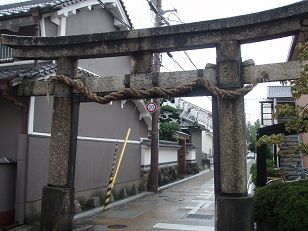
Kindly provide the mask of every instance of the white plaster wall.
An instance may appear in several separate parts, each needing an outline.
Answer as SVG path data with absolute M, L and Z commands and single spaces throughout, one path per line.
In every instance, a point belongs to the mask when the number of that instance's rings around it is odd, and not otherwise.
M 187 150 L 186 160 L 193 161 L 197 160 L 196 159 L 196 149 L 194 148 L 190 149 Z
M 213 152 L 213 137 L 212 135 L 207 133 L 203 131 L 202 134 L 202 153 L 211 154 L 212 156 Z
M 163 165 L 164 163 L 173 162 L 177 162 L 177 154 L 178 148 L 174 147 L 160 147 L 159 150 L 159 165 Z M 143 145 L 141 147 L 141 166 L 147 166 L 151 164 L 151 148 L 147 146 Z

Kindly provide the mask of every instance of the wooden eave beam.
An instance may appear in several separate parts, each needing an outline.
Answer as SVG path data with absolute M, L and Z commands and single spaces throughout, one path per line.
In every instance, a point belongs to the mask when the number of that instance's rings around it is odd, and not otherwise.
M 243 83 L 247 84 L 262 81 L 268 82 L 275 81 L 282 81 L 300 78 L 301 64 L 299 61 L 290 61 L 292 62 L 260 65 L 254 65 L 250 62 L 244 62 L 243 65 L 242 77 Z M 177 86 L 186 84 L 198 79 L 203 78 L 209 80 L 211 83 L 216 84 L 216 65 L 210 65 L 203 70 L 184 71 L 176 72 L 167 72 L 155 73 L 159 86 L 167 88 L 173 88 Z M 104 95 L 113 92 L 124 90 L 125 86 L 124 83 L 127 82 L 127 76 L 117 76 L 90 78 L 86 76 L 80 78 L 90 90 L 99 94 Z M 42 95 L 53 94 L 55 85 L 53 81 L 39 81 L 23 80 L 18 87 L 18 94 L 21 96 Z M 143 74 L 136 74 L 128 76 L 130 80 L 129 83 L 130 87 L 134 89 L 147 89 L 152 87 L 153 75 L 141 73 Z M 210 95 L 210 93 L 201 89 L 197 89 L 192 96 Z
M 236 40 L 245 43 L 260 41 L 297 34 L 301 29 L 301 21 L 308 18 L 308 1 L 303 1 L 283 7 L 257 13 L 234 17 L 222 19 L 163 27 L 146 29 L 82 35 L 57 37 L 34 37 L 5 35 L 1 35 L 1 43 L 13 48 L 13 57 L 23 59 L 56 59 L 60 57 L 88 58 L 130 55 L 135 52 L 145 52 L 158 53 L 170 51 L 185 50 L 215 47 L 217 43 L 228 40 Z

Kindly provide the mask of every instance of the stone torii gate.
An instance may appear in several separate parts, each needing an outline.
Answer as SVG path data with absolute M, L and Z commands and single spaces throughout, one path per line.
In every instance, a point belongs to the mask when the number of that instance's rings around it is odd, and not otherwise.
M 132 74 L 123 76 L 114 76 L 102 78 L 81 79 L 89 89 L 101 96 L 114 92 L 122 91 L 129 88 L 138 90 L 149 89 L 155 86 L 166 88 L 173 88 L 197 80 L 206 80 L 213 85 L 226 90 L 234 90 L 242 88 L 244 84 L 265 81 L 273 81 L 294 79 L 300 76 L 300 63 L 292 62 L 254 66 L 253 61 L 242 62 L 240 46 L 241 44 L 294 35 L 303 30 L 304 21 L 308 18 L 308 1 L 303 1 L 292 5 L 258 13 L 223 19 L 158 28 L 62 37 L 29 37 L 5 35 L 0 36 L 2 44 L 13 48 L 13 56 L 20 59 L 51 60 L 57 60 L 58 67 L 57 74 L 67 76 L 73 79 L 77 77 L 77 64 L 79 59 L 128 55 L 132 56 Z M 42 82 L 36 81 L 24 81 L 19 87 L 19 94 L 23 96 L 53 94 L 54 98 L 52 127 L 50 148 L 48 185 L 43 188 L 41 223 L 41 230 L 71 230 L 72 226 L 74 210 L 74 179 L 79 107 L 79 103 L 88 101 L 79 91 L 65 84 L 55 81 Z M 215 172 L 216 230 L 222 231 L 235 230 L 253 230 L 253 214 L 252 197 L 247 194 L 247 170 L 246 161 L 244 97 L 242 95 L 236 98 L 213 97 Z M 149 73 L 146 68 L 150 63 L 148 57 L 153 53 L 205 48 L 216 47 L 217 53 L 217 65 L 207 65 L 205 70 L 164 73 Z M 189 93 L 178 93 L 177 96 L 213 95 L 207 88 L 198 87 Z M 151 98 L 160 96 L 152 93 Z M 143 98 L 136 95 L 132 98 Z

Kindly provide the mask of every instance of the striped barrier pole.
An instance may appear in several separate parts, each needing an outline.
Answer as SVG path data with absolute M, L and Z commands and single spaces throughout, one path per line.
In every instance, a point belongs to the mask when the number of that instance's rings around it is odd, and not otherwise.
M 126 135 L 124 143 L 122 147 L 121 153 L 119 159 L 114 176 L 113 173 L 113 169 L 111 175 L 109 182 L 108 188 L 105 197 L 105 201 L 103 210 L 107 211 L 107 207 L 109 203 L 112 190 L 114 186 L 115 182 L 123 157 L 126 147 L 128 139 L 131 129 L 129 128 Z
M 113 158 L 113 162 L 110 176 L 108 186 L 108 188 L 105 194 L 104 210 L 106 210 L 107 205 L 108 206 L 110 199 L 112 187 L 113 177 L 114 168 L 115 168 L 116 159 L 118 144 L 116 144 Z

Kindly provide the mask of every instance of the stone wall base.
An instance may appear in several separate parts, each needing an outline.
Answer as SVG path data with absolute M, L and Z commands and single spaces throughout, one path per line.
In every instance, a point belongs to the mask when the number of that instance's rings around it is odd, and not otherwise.
M 75 193 L 75 200 L 77 200 L 81 206 L 81 210 L 75 211 L 75 213 L 88 210 L 93 209 L 93 204 L 91 201 L 93 197 L 99 197 L 100 201 L 100 205 L 104 205 L 104 196 L 108 187 L 100 187 L 98 188 L 81 191 Z M 113 192 L 113 197 L 115 200 L 119 199 L 123 199 L 124 196 L 130 196 L 147 189 L 142 189 L 141 185 L 140 180 L 134 180 L 132 181 L 126 182 L 115 185 Z M 41 204 L 42 200 L 38 200 L 25 203 L 25 224 L 37 223 L 40 219 L 41 211 Z

